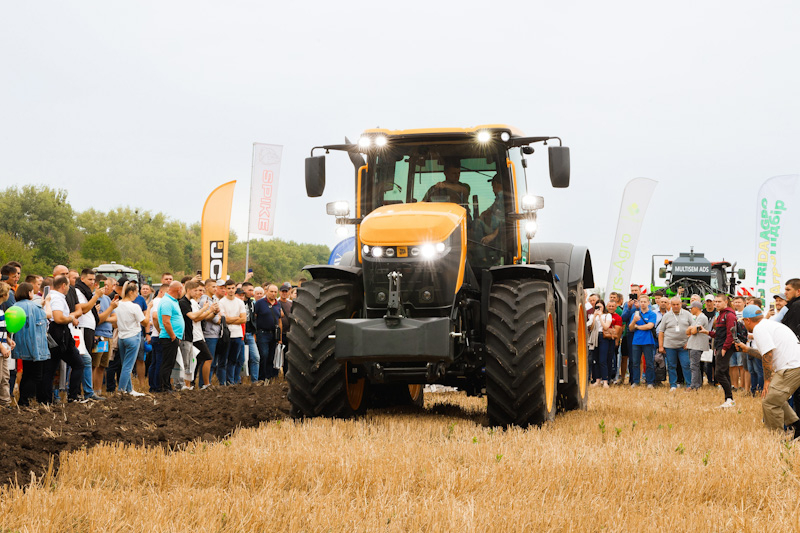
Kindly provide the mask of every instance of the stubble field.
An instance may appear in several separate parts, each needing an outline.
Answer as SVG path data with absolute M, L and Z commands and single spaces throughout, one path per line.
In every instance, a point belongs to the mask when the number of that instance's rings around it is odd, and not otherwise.
M 428 394 L 423 411 L 370 411 L 363 419 L 295 421 L 280 417 L 213 442 L 195 440 L 172 451 L 161 446 L 101 444 L 88 449 L 62 454 L 58 471 L 32 484 L 0 488 L 0 529 L 17 531 L 646 531 L 783 531 L 799 529 L 800 484 L 795 467 L 798 463 L 797 446 L 762 428 L 760 400 L 736 394 L 737 408 L 725 412 L 714 408 L 722 401 L 722 392 L 707 386 L 699 392 L 592 387 L 589 411 L 564 414 L 542 428 L 498 430 L 486 426 L 485 399 L 468 398 L 460 393 Z

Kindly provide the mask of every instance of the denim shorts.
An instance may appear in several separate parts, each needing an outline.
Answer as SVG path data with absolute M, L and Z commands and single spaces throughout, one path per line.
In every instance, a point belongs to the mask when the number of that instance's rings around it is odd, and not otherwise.
M 731 357 L 729 365 L 731 367 L 739 367 L 743 366 L 744 356 L 741 352 L 734 351 L 731 348 Z
M 139 345 L 139 349 L 137 353 L 137 360 L 140 361 L 145 361 L 145 343 L 144 336 L 142 336 L 141 341 Z

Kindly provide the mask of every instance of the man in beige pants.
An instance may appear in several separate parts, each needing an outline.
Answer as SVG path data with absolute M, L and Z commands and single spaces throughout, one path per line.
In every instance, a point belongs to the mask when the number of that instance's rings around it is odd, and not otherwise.
M 753 332 L 753 349 L 742 343 L 736 343 L 737 350 L 763 360 L 764 378 L 764 388 L 762 394 L 762 407 L 766 428 L 781 430 L 786 426 L 794 430 L 794 438 L 800 437 L 800 423 L 797 415 L 788 404 L 787 400 L 800 385 L 800 342 L 790 328 L 776 321 L 764 320 L 761 309 L 753 304 L 743 309 L 743 321 L 748 331 Z

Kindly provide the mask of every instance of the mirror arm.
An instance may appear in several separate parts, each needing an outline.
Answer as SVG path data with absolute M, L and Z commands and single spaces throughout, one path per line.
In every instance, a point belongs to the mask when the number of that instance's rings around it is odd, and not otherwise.
M 560 137 L 550 136 L 543 137 L 526 137 L 512 138 L 507 142 L 508 147 L 515 147 L 528 145 L 540 142 L 543 142 L 546 146 L 548 140 L 555 139 L 559 141 L 559 146 L 562 146 L 562 141 Z
M 361 223 L 364 217 L 360 218 L 353 218 L 337 217 L 335 221 L 337 225 L 338 224 L 342 224 L 345 225 L 352 224 L 357 225 Z
M 314 150 L 320 149 L 325 151 L 326 155 L 331 150 L 343 151 L 357 153 L 358 151 L 358 146 L 354 144 L 339 144 L 337 145 L 326 145 L 313 147 L 311 150 L 311 157 L 315 156 L 314 155 Z

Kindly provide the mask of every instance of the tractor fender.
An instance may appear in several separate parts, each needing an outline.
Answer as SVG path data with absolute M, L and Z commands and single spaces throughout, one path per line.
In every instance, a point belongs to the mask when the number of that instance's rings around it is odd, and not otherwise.
M 531 262 L 553 260 L 555 273 L 562 284 L 562 289 L 566 293 L 567 287 L 576 285 L 582 280 L 584 288 L 591 288 L 595 286 L 591 258 L 588 248 L 584 246 L 578 246 L 568 243 L 532 243 Z
M 313 279 L 337 279 L 361 282 L 362 274 L 362 268 L 358 267 L 335 265 L 308 265 L 303 268 L 310 273 Z

